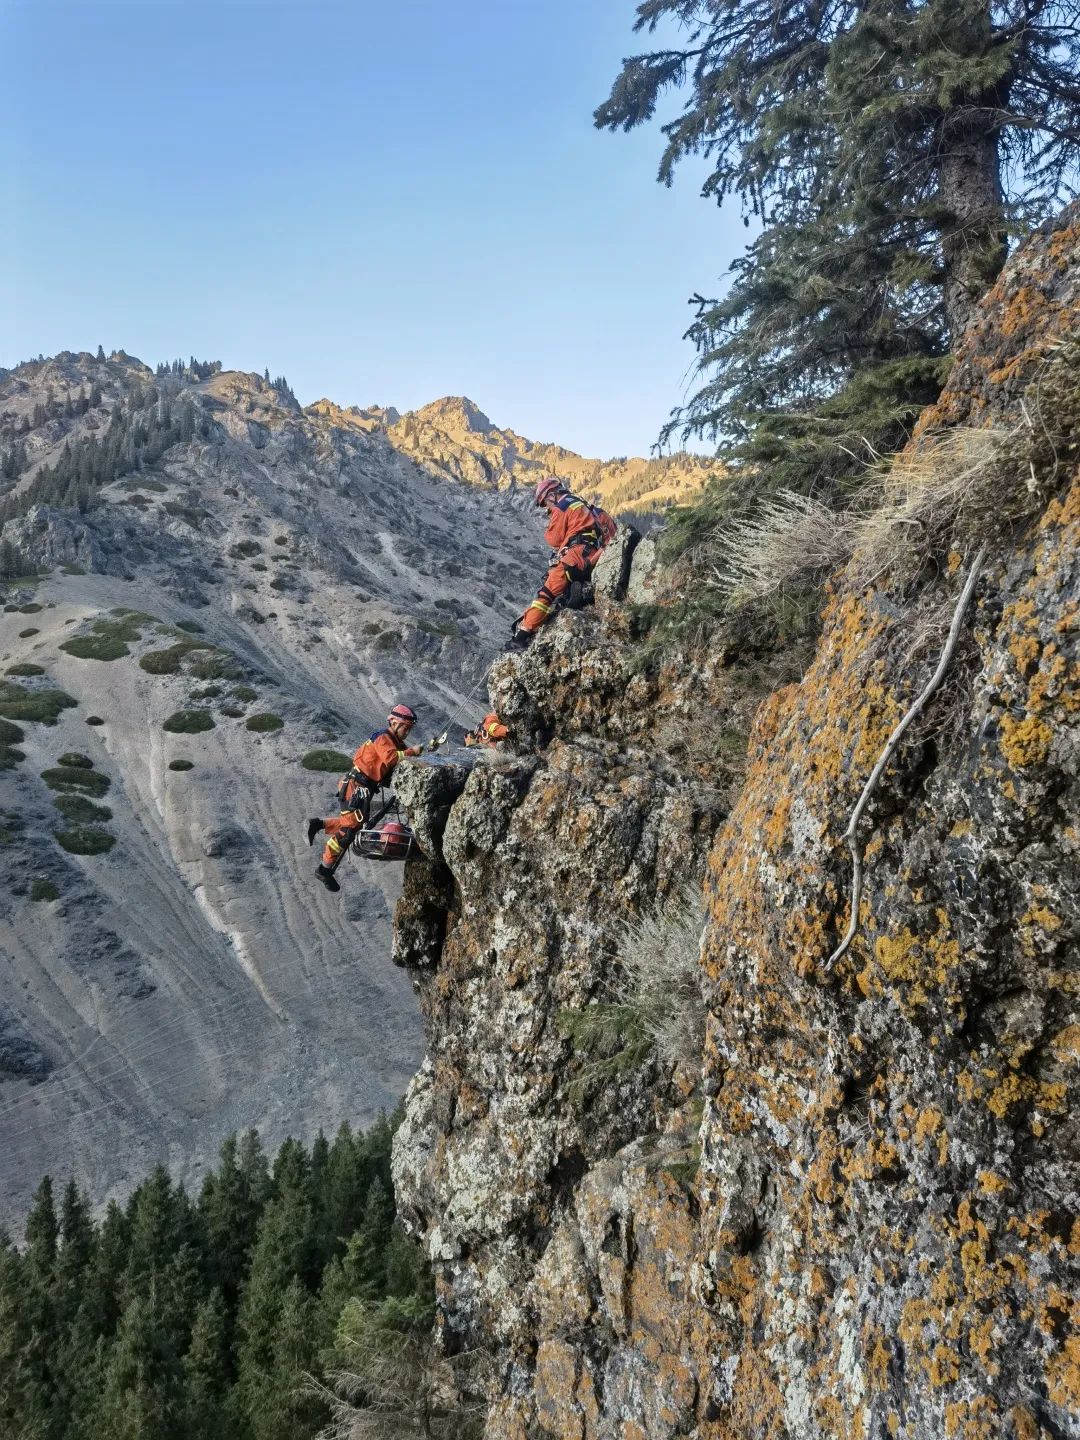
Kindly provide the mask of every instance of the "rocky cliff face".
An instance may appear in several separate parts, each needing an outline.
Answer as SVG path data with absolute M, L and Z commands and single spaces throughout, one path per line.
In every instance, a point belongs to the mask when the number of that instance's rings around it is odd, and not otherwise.
M 1080 373 L 1073 339 L 1080 321 L 1080 214 L 1074 209 L 1023 247 L 983 306 L 940 404 L 926 418 L 901 478 L 920 497 L 922 526 L 870 573 L 857 561 L 834 582 L 818 651 L 806 675 L 757 709 L 744 785 L 726 817 L 695 748 L 674 759 L 673 743 L 744 697 L 721 653 L 695 673 L 634 674 L 618 605 L 559 619 L 529 653 L 492 669 L 491 698 L 517 723 L 523 752 L 431 780 L 420 775 L 409 802 L 427 821 L 432 858 L 409 869 L 396 925 L 396 956 L 419 982 L 429 1055 L 412 1084 L 394 1159 L 400 1208 L 436 1263 L 443 1334 L 490 1403 L 490 1438 L 842 1440 L 1057 1440 L 1080 1435 L 1080 1365 L 1076 955 L 1080 916 L 1077 817 L 1080 812 Z M 674 893 L 705 866 L 708 907 L 699 974 L 709 1019 L 699 1062 L 691 1068 L 644 1059 L 623 1069 L 583 1052 L 559 1017 L 608 999 L 624 922 Z M 981 539 L 988 548 L 945 682 L 886 768 L 858 837 L 866 869 L 855 940 L 833 967 L 827 963 L 849 921 L 852 875 L 844 828 L 889 735 L 936 667 L 963 578 Z M 645 587 L 643 556 L 630 584 Z

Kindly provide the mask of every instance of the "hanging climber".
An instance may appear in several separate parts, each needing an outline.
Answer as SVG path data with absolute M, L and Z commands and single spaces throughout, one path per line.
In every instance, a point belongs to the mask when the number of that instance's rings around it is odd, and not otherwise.
M 342 807 L 340 814 L 323 820 L 316 817 L 309 819 L 307 827 L 308 845 L 312 845 L 317 834 L 324 830 L 327 838 L 316 876 L 328 890 L 335 892 L 340 889 L 335 872 L 358 833 L 368 826 L 372 800 L 379 788 L 388 781 L 401 759 L 420 756 L 424 746 L 407 746 L 406 741 L 417 719 L 415 712 L 407 705 L 395 704 L 389 713 L 386 729 L 376 732 L 355 751 L 352 768 L 339 784 L 338 794 Z
M 477 725 L 473 730 L 465 734 L 464 743 L 466 747 L 479 746 L 494 746 L 500 741 L 506 738 L 509 733 L 508 727 L 502 723 L 496 712 L 489 712 Z
M 553 611 L 565 604 L 572 608 L 581 608 L 591 573 L 604 547 L 616 534 L 616 523 L 605 511 L 574 495 L 554 476 L 547 476 L 536 485 L 535 506 L 546 509 L 549 517 L 544 537 L 553 550 L 551 565 L 536 597 L 516 624 L 508 649 L 525 650 Z

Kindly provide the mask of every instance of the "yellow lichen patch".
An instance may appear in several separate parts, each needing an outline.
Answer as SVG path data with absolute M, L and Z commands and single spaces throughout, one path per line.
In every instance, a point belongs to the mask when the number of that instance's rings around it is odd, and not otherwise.
M 989 1396 L 982 1395 L 973 1399 L 948 1403 L 945 1407 L 945 1435 L 948 1440 L 1001 1440 L 1000 1412 L 996 1401 Z
M 992 1171 L 984 1170 L 979 1172 L 977 1179 L 979 1187 L 983 1194 L 988 1195 L 1002 1194 L 1010 1188 L 1009 1182 L 1003 1177 Z
M 1051 1401 L 1065 1410 L 1075 1413 L 1080 1410 L 1080 1335 L 1069 1335 L 1062 1347 L 1049 1361 L 1046 1367 L 1046 1377 L 1047 1393 Z
M 1001 720 L 1001 750 L 1013 767 L 1022 769 L 1045 762 L 1049 754 L 1052 737 L 1052 732 L 1046 722 L 1032 715 L 1026 715 L 1018 719 L 1006 713 Z
M 937 1345 L 931 1356 L 929 1366 L 929 1378 L 931 1386 L 938 1388 L 955 1383 L 960 1374 L 960 1364 L 959 1357 L 955 1351 L 943 1345 Z
M 1063 1063 L 1076 1062 L 1080 1061 L 1080 1024 L 1073 1024 L 1058 1032 L 1051 1040 L 1051 1049 L 1057 1059 Z

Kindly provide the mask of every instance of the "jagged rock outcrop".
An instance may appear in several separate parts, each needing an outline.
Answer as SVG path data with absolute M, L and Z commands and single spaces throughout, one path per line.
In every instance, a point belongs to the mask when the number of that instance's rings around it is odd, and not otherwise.
M 678 686 L 628 673 L 616 615 L 562 616 L 523 657 L 494 667 L 491 692 L 527 754 L 476 766 L 450 810 L 442 843 L 441 943 L 419 976 L 429 1057 L 412 1086 L 394 1163 L 400 1208 L 435 1261 L 443 1330 L 450 1348 L 488 1352 L 489 1440 L 654 1440 L 677 1435 L 713 1440 L 1052 1440 L 1080 1436 L 1080 1237 L 1077 1121 L 1080 753 L 1080 372 L 1073 339 L 1080 324 L 1080 212 L 1074 208 L 1023 246 L 983 306 L 940 403 L 925 420 L 909 473 L 955 508 L 954 547 L 922 565 L 910 537 L 867 584 L 858 564 L 835 581 L 817 654 L 802 682 L 773 694 L 756 715 L 745 786 L 709 851 L 702 970 L 710 1018 L 697 1083 L 650 1068 L 611 1080 L 584 1073 L 556 1018 L 602 994 L 622 920 L 691 876 L 713 828 L 657 742 L 672 714 L 700 715 L 702 693 L 723 706 L 721 662 L 690 705 Z M 856 940 L 832 969 L 826 962 L 847 926 L 852 874 L 844 827 L 887 737 L 935 667 L 962 578 L 981 535 L 989 541 L 974 603 L 944 685 L 885 771 L 862 830 L 866 872 Z M 965 425 L 987 467 L 986 436 L 1005 436 L 990 472 L 969 464 L 962 496 L 952 490 Z

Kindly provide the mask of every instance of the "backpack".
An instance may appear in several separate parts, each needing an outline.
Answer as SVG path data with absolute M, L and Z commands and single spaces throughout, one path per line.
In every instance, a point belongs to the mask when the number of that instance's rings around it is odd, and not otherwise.
M 590 505 L 590 510 L 595 523 L 600 546 L 602 548 L 611 542 L 617 534 L 617 525 L 615 520 L 604 510 L 598 506 Z

